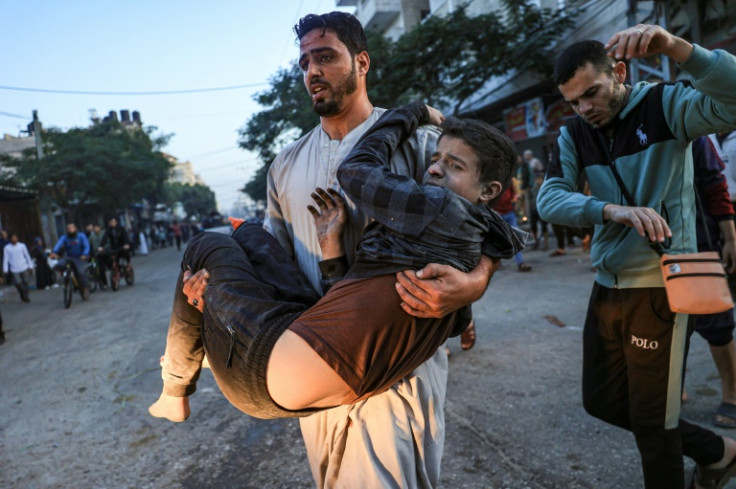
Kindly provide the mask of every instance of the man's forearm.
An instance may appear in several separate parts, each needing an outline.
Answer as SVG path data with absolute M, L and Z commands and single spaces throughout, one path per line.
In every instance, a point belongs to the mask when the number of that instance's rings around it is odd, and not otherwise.
M 718 222 L 719 227 L 724 244 L 732 244 L 736 243 L 736 226 L 732 217 L 728 219 L 723 219 Z
M 482 297 L 490 283 L 491 278 L 497 269 L 501 259 L 496 258 L 492 258 L 485 255 L 481 255 L 481 259 L 478 265 L 470 273 L 473 283 L 478 284 L 478 289 L 473 289 L 480 291 L 479 295 L 471 302 L 477 301 Z

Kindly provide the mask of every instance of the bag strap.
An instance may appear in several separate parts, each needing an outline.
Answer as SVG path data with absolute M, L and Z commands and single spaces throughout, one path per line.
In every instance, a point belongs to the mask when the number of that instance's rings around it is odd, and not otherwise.
M 616 168 L 612 158 L 609 165 L 616 181 L 625 199 L 630 206 L 637 206 L 632 196 L 624 184 L 621 177 Z M 714 249 L 710 235 L 710 233 L 707 228 L 706 216 L 697 188 L 693 187 L 696 203 L 696 210 L 701 216 L 704 227 L 706 238 L 710 249 Z M 649 245 L 660 257 L 665 253 L 665 249 L 660 243 L 649 241 Z
M 624 184 L 619 173 L 616 168 L 612 157 L 609 165 L 616 181 L 628 205 L 636 207 L 637 206 L 635 201 L 625 185 Z M 649 241 L 648 243 L 651 248 L 661 257 L 665 252 L 664 247 L 660 243 Z

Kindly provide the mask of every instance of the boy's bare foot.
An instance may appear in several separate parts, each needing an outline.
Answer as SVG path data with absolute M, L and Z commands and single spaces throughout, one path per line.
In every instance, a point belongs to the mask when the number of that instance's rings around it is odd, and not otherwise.
M 190 415 L 190 409 L 188 397 L 174 397 L 162 393 L 158 400 L 150 406 L 148 410 L 152 417 L 165 418 L 173 422 L 184 422 Z

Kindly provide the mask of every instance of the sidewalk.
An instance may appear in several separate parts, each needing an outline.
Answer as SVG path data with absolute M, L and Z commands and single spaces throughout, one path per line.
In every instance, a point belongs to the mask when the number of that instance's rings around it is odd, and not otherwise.
M 171 301 L 181 253 L 169 247 L 135 259 L 136 283 L 131 288 L 122 283 L 119 292 L 98 291 L 85 303 L 77 294 L 70 309 L 63 309 L 61 289 L 31 292 L 31 304 L 21 304 L 15 289 L 4 287 L 0 304 L 8 342 L 0 347 L 0 488 L 136 488 L 196 488 L 311 489 L 313 484 L 296 420 L 262 421 L 245 416 L 225 402 L 208 371 L 204 372 L 192 401 L 192 418 L 180 425 L 149 417 L 146 409 L 158 396 L 161 384 L 158 360 L 163 351 Z M 549 251 L 525 251 L 525 258 L 534 270 L 520 274 L 511 260 L 495 275 L 485 297 L 474 306 L 478 339 L 474 350 L 462 352 L 458 337 L 448 341 L 451 353 L 441 487 L 476 489 L 630 489 L 642 486 L 635 441 L 631 435 L 585 415 L 580 400 L 581 329 L 593 277 L 587 256 L 577 246 L 562 257 L 549 257 Z M 682 412 L 690 420 L 709 426 L 713 410 L 719 401 L 719 383 L 704 340 L 693 337 L 686 382 L 690 398 Z

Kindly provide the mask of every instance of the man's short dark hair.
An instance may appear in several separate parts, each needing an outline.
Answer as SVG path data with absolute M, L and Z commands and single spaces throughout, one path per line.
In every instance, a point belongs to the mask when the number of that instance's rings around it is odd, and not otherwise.
M 587 63 L 591 63 L 598 73 L 605 73 L 612 74 L 615 63 L 613 59 L 608 56 L 602 42 L 591 40 L 576 42 L 565 49 L 556 60 L 553 78 L 555 85 L 559 86 L 568 82 L 579 68 L 584 67 Z
M 497 181 L 501 183 L 504 191 L 510 185 L 513 172 L 517 162 L 517 153 L 510 139 L 502 132 L 496 128 L 482 121 L 474 119 L 448 117 L 441 125 L 442 133 L 439 137 L 449 136 L 457 138 L 465 142 L 477 155 L 480 163 L 479 172 L 479 180 L 483 183 Z
M 345 45 L 352 56 L 355 56 L 360 53 L 367 50 L 367 43 L 363 27 L 357 19 L 352 14 L 336 11 L 319 15 L 313 14 L 309 14 L 301 18 L 298 23 L 294 27 L 294 31 L 299 41 L 308 33 L 315 29 L 322 29 L 323 35 L 328 30 L 334 31 L 339 40 Z

